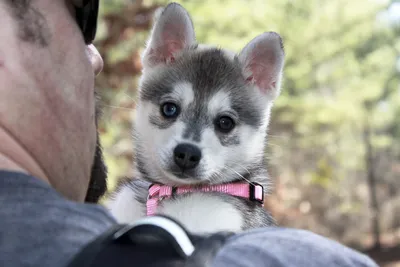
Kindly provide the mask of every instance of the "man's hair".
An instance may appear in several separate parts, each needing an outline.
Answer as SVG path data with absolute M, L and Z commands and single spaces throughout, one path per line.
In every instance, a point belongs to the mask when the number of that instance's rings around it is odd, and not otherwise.
M 9 9 L 11 15 L 15 20 L 18 26 L 18 30 L 17 34 L 21 41 L 31 43 L 43 47 L 48 46 L 51 38 L 51 34 L 45 18 L 42 13 L 33 6 L 31 0 L 4 0 Z

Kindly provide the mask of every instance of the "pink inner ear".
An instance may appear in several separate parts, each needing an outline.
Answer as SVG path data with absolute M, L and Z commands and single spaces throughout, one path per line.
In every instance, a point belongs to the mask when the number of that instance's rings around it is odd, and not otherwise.
M 180 50 L 182 50 L 183 45 L 177 42 L 170 41 L 165 43 L 164 46 L 158 47 L 159 48 L 150 49 L 149 56 L 151 56 L 151 60 L 153 64 L 166 63 L 171 63 L 175 61 L 174 53 Z
M 257 62 L 254 62 L 249 65 L 249 69 L 251 73 L 251 76 L 246 79 L 246 80 L 255 84 L 261 89 L 263 93 L 267 93 L 270 90 L 276 86 L 276 82 L 273 77 L 274 75 L 274 71 L 273 66 L 269 65 L 270 63 L 267 63 L 268 65 L 263 65 Z
M 172 62 L 176 61 L 175 60 L 174 54 L 178 51 L 182 50 L 183 48 L 183 44 L 178 42 L 170 41 L 166 41 L 165 50 L 163 53 L 165 59 L 167 63 Z
M 247 78 L 247 81 L 251 81 L 255 84 L 265 93 L 272 89 L 276 87 L 276 81 L 277 77 L 274 77 L 277 75 L 276 70 L 277 58 L 273 51 L 267 47 L 267 48 L 261 45 L 257 45 L 251 53 L 250 60 L 247 67 L 250 72 L 251 72 L 251 76 Z
M 173 23 L 168 23 L 170 24 L 165 25 L 165 30 L 162 34 L 163 46 L 161 47 L 159 52 L 167 63 L 173 62 L 175 59 L 174 54 L 179 51 L 183 50 L 186 44 L 185 37 L 186 32 L 185 31 L 184 25 L 177 24 Z
M 249 76 L 246 80 L 248 82 L 253 82 L 254 81 L 254 77 L 253 76 Z

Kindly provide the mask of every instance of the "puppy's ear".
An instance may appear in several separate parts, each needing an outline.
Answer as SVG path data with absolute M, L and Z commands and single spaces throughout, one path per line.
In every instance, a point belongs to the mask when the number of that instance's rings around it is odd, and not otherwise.
M 196 43 L 194 28 L 189 14 L 182 6 L 176 3 L 172 3 L 167 5 L 164 10 L 156 15 L 156 21 L 151 33 L 151 36 L 144 52 L 142 60 L 144 69 L 153 67 L 160 64 L 167 64 L 175 60 L 175 59 L 183 49 L 188 48 Z
M 240 65 L 241 65 L 244 77 L 248 83 L 254 85 L 271 100 L 273 100 L 280 94 L 280 86 L 284 63 L 284 52 L 282 40 L 279 34 L 272 32 L 266 32 L 256 37 L 247 44 L 242 50 L 237 57 Z

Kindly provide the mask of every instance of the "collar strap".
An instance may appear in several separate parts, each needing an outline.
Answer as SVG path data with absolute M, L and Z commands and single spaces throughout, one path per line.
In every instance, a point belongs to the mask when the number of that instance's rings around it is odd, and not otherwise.
M 147 207 L 147 216 L 154 215 L 157 209 L 158 203 L 165 198 L 169 198 L 175 195 L 180 195 L 193 192 L 218 192 L 223 193 L 234 196 L 248 199 L 252 201 L 255 201 L 264 206 L 264 191 L 263 186 L 257 183 L 247 184 L 249 183 L 232 183 L 228 184 L 211 185 L 195 186 L 190 186 L 174 187 L 158 184 L 152 184 L 149 188 L 149 193 L 146 205 Z

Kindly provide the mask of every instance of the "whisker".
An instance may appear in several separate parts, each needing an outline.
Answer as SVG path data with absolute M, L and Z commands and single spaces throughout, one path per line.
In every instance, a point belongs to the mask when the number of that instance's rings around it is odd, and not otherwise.
M 218 170 L 214 171 L 214 173 L 208 178 L 206 179 L 210 181 L 210 183 L 214 183 L 213 182 L 223 178 L 223 174 L 221 170 Z
M 102 105 L 104 106 L 118 109 L 122 109 L 127 110 L 134 111 L 134 109 L 130 108 L 116 106 L 108 105 Z
M 278 135 L 276 135 L 268 134 L 267 137 L 280 138 L 288 138 L 288 136 Z
M 130 99 L 136 104 L 136 99 L 135 99 L 126 93 L 125 92 L 121 92 Z
M 282 146 L 280 145 L 269 142 L 268 141 L 267 146 L 270 145 L 275 146 L 279 148 L 282 148 Z
M 237 162 L 235 162 L 234 165 L 236 165 L 242 168 L 249 174 L 251 173 L 248 169 Z
M 254 185 L 253 182 L 252 182 L 248 179 L 246 178 L 242 175 L 233 169 L 226 166 L 224 166 L 224 168 L 231 171 L 235 173 L 241 178 L 250 184 Z

